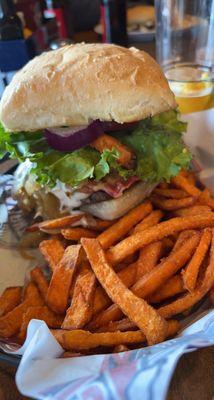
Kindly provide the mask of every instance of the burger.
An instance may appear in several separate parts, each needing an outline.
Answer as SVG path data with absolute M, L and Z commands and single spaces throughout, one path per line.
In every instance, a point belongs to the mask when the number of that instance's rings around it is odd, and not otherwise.
M 147 33 L 149 29 L 151 30 L 155 28 L 155 10 L 154 6 L 139 4 L 141 5 L 134 5 L 134 6 L 127 9 L 127 17 L 128 31 L 134 31 L 138 30 L 143 31 L 147 28 Z
M 45 53 L 35 58 L 16 74 L 4 93 L 0 103 L 0 150 L 2 156 L 9 152 L 11 157 L 19 160 L 20 164 L 15 174 L 14 195 L 25 210 L 45 219 L 80 211 L 101 219 L 110 220 L 120 217 L 143 200 L 160 181 L 168 181 L 182 169 L 188 167 L 191 156 L 184 144 L 182 134 L 187 126 L 179 120 L 174 96 L 158 64 L 146 53 L 135 48 L 125 48 L 110 44 L 87 44 L 82 43 L 64 47 L 55 51 Z

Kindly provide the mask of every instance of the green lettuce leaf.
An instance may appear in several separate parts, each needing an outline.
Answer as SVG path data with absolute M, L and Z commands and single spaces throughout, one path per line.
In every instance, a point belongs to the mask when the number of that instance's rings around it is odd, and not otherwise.
M 14 158 L 20 161 L 24 161 L 26 158 L 30 158 L 32 162 L 33 161 L 41 157 L 48 148 L 47 142 L 45 140 L 43 133 L 38 131 L 33 133 L 31 132 L 24 132 L 12 133 L 6 132 L 0 123 L 0 157 L 3 157 L 8 151 L 10 154 L 10 158 Z
M 84 181 L 90 178 L 94 178 L 94 171 L 96 166 L 99 162 L 100 158 L 99 152 L 89 147 L 70 153 L 63 153 L 52 150 L 49 154 L 45 154 L 41 159 L 37 160 L 36 165 L 32 171 L 32 172 L 36 174 L 39 178 L 40 183 L 45 184 L 52 186 L 56 183 L 57 179 L 74 187 L 78 186 Z
M 110 173 L 111 168 L 112 169 L 116 170 L 121 177 L 125 179 L 127 179 L 131 176 L 132 176 L 136 175 L 135 170 L 131 169 L 128 170 L 120 166 L 117 161 L 119 157 L 119 153 L 116 149 L 108 150 L 110 149 L 105 149 L 101 155 L 99 163 L 96 165 L 95 170 L 95 178 L 96 180 L 100 180 L 109 173 Z
M 137 160 L 137 164 L 135 174 L 141 179 L 153 183 L 163 180 L 169 181 L 172 176 L 176 176 L 182 168 L 188 168 L 191 158 L 191 154 L 185 146 L 183 142 L 182 133 L 186 128 L 186 124 L 178 120 L 176 111 L 172 111 L 163 113 L 152 118 L 148 118 L 140 122 L 137 128 L 132 133 L 126 132 L 115 133 L 114 136 L 119 140 L 134 150 Z
M 187 125 L 188 124 L 178 119 L 178 112 L 175 110 L 170 110 L 172 111 L 165 112 L 157 115 L 151 118 L 148 118 L 142 121 L 141 122 L 141 126 L 151 130 L 154 129 L 160 129 L 171 134 L 174 133 L 179 133 L 181 134 L 186 131 Z
M 177 175 L 181 168 L 187 168 L 191 159 L 191 155 L 184 145 L 182 138 L 182 132 L 185 131 L 186 125 L 182 122 L 178 120 L 176 111 L 172 111 L 155 116 L 152 118 L 147 118 L 140 122 L 134 131 L 112 132 L 111 134 L 135 151 L 136 161 L 133 169 L 127 170 L 118 164 L 119 152 L 115 149 L 105 149 L 101 154 L 96 150 L 88 146 L 82 149 L 69 153 L 64 153 L 53 150 L 48 145 L 45 139 L 42 131 L 32 132 L 7 133 L 0 124 L 0 156 L 2 157 L 9 152 L 11 158 L 17 159 L 21 162 L 28 158 L 33 164 L 31 173 L 36 174 L 38 182 L 45 185 L 54 186 L 58 180 L 70 185 L 75 188 L 88 179 L 92 179 L 101 180 L 114 169 L 122 178 L 127 179 L 131 176 L 137 176 L 141 179 L 150 182 L 158 182 L 161 180 L 165 180 L 169 181 L 171 177 Z

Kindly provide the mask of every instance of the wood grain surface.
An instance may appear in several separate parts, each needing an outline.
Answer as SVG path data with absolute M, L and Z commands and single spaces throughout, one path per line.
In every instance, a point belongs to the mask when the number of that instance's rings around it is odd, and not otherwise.
M 180 360 L 174 373 L 167 398 L 167 400 L 214 400 L 214 346 L 209 348 L 203 349 L 197 351 L 183 356 Z M 0 362 L 0 400 L 27 400 L 28 398 L 21 395 L 18 391 L 15 384 L 15 368 L 10 366 L 4 362 Z

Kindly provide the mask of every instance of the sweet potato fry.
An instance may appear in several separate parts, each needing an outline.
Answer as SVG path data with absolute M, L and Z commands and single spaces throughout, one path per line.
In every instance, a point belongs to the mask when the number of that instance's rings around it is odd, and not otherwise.
M 25 288 L 24 289 L 23 298 L 23 302 L 28 301 L 32 302 L 32 304 L 33 306 L 35 302 L 35 305 L 43 305 L 44 303 L 44 302 L 37 287 L 33 282 L 29 282 Z M 37 303 L 37 298 L 39 301 L 39 303 Z
M 39 224 L 39 229 L 42 230 L 44 229 L 45 231 L 50 230 L 57 229 L 61 229 L 69 227 L 75 222 L 79 221 L 83 216 L 84 214 L 82 213 L 80 214 L 74 215 L 70 215 L 60 218 L 51 220 L 47 220 L 40 223 Z
M 180 217 L 190 216 L 193 215 L 197 215 L 206 213 L 210 213 L 211 212 L 211 208 L 209 206 L 203 205 L 195 205 L 193 206 L 173 211 L 173 215 Z
M 51 332 L 62 347 L 66 350 L 74 350 L 76 351 L 87 350 L 102 346 L 109 347 L 126 344 L 131 344 L 145 342 L 146 338 L 144 334 L 140 330 L 135 331 L 119 332 L 121 331 L 98 333 L 92 333 L 88 331 L 82 330 L 64 331 L 66 330 L 52 330 Z M 166 337 L 169 337 L 175 334 L 179 329 L 180 325 L 178 321 L 174 320 L 173 321 L 169 321 L 166 333 Z
M 75 227 L 73 228 L 63 229 L 62 228 L 61 233 L 64 237 L 66 239 L 74 241 L 78 241 L 79 240 L 83 237 L 90 238 L 94 238 L 97 236 L 97 232 L 96 231 L 84 228 Z
M 185 198 L 187 197 L 187 193 L 185 191 L 176 189 L 166 189 L 156 188 L 153 192 L 154 194 L 158 196 L 170 198 L 175 199 L 180 199 Z
M 16 307 L 11 311 L 2 317 L 0 319 L 0 336 L 5 338 L 10 337 L 16 334 L 19 330 L 21 326 L 22 320 L 23 315 L 29 306 L 29 304 L 25 302 L 23 302 Z
M 137 328 L 135 324 L 127 318 L 124 318 L 123 320 L 111 322 L 107 325 L 100 328 L 97 332 L 115 332 L 120 331 L 122 332 L 136 330 Z M 167 338 L 176 334 L 180 328 L 180 324 L 179 321 L 175 320 L 168 320 L 167 334 Z
M 106 260 L 104 252 L 97 239 L 82 239 L 81 242 L 89 260 L 92 268 L 97 278 L 100 282 L 111 299 L 116 302 L 123 312 L 145 333 L 148 343 L 153 344 L 165 339 L 167 327 L 165 320 L 161 319 L 154 309 L 147 303 L 143 300 L 137 297 L 125 286 L 112 269 Z
M 40 295 L 40 294 L 36 286 L 32 283 L 30 283 L 27 288 L 25 296 L 25 300 L 11 311 L 5 315 L 1 317 L 0 318 L 0 336 L 5 337 L 10 337 L 16 334 L 19 330 L 21 326 L 23 316 L 27 309 L 31 306 L 39 306 L 44 305 L 44 302 Z
M 135 294 L 139 296 L 144 298 L 148 296 L 153 293 L 161 286 L 171 277 L 186 264 L 195 250 L 199 242 L 200 238 L 200 234 L 196 231 L 184 244 L 183 246 L 179 248 L 176 252 L 172 253 L 166 258 L 162 261 L 158 265 L 139 280 L 132 288 Z
M 168 199 L 162 198 L 156 195 L 152 195 L 151 198 L 151 202 L 157 207 L 163 210 L 172 211 L 172 210 L 176 210 L 182 208 L 188 207 L 192 205 L 197 201 L 197 197 L 189 197 L 178 199 Z
M 205 229 L 201 237 L 200 242 L 192 258 L 186 268 L 183 272 L 183 278 L 184 286 L 187 290 L 191 292 L 195 289 L 198 275 L 200 267 L 202 263 L 210 245 L 212 238 L 212 234 L 211 229 Z
M 136 207 L 129 212 L 123 217 L 120 219 L 113 225 L 106 230 L 97 237 L 97 238 L 104 249 L 108 249 L 111 245 L 120 240 L 120 238 L 127 234 L 131 228 L 144 218 L 147 215 L 152 211 L 152 208 L 151 203 L 147 202 L 144 203 Z
M 81 245 L 72 245 L 67 247 L 61 260 L 57 266 L 54 270 L 53 273 L 48 290 L 46 301 L 51 310 L 57 313 L 65 313 L 68 304 L 69 292 L 72 281 L 73 276 L 76 269 L 79 264 L 80 260 L 80 253 Z
M 152 294 L 180 269 L 183 267 L 190 258 L 192 254 L 200 240 L 200 236 L 197 231 L 192 237 L 188 239 L 184 245 L 174 253 L 171 254 L 157 266 L 144 276 L 135 283 L 131 288 L 132 292 L 139 297 L 145 298 Z M 109 323 L 109 321 L 114 321 L 122 318 L 122 307 L 119 308 L 117 304 L 110 305 L 110 307 L 99 314 L 96 317 L 90 324 L 90 329 L 94 330 L 101 326 Z
M 195 186 L 195 185 L 197 181 L 197 177 L 194 171 L 190 170 L 181 170 L 179 174 L 181 176 L 185 177 L 188 181 L 190 183 Z M 171 183 L 172 185 L 172 182 Z
M 56 239 L 48 239 L 50 240 L 45 240 L 40 243 L 39 248 L 42 254 L 47 262 L 50 266 L 52 270 L 53 271 L 59 263 L 63 256 L 65 250 L 62 242 Z
M 99 232 L 99 231 L 103 232 L 102 231 L 108 228 L 116 222 L 118 220 L 102 220 L 98 218 L 92 217 L 91 215 L 87 214 L 85 214 L 78 223 L 75 223 L 75 227 L 78 226 L 80 226 L 89 229 Z
M 116 321 L 111 321 L 107 324 L 102 326 L 98 329 L 97 328 L 96 332 L 109 332 L 124 331 L 137 330 L 137 326 L 131 321 L 127 318 L 123 318 L 122 320 Z
M 35 267 L 35 268 L 31 270 L 30 274 L 32 282 L 34 282 L 37 286 L 40 292 L 42 297 L 44 300 L 45 302 L 46 298 L 49 284 L 41 268 L 37 267 Z
M 21 302 L 22 298 L 22 288 L 20 287 L 10 287 L 6 288 L 0 297 L 0 317 L 6 314 L 15 308 Z
M 137 269 L 138 261 L 127 266 L 121 270 L 122 271 L 117 272 L 117 275 L 122 282 L 123 282 L 125 286 L 129 288 L 136 280 L 137 278 Z
M 175 315 L 182 313 L 186 311 L 201 300 L 207 293 L 210 290 L 203 286 L 196 289 L 194 291 L 184 295 L 180 298 L 166 305 L 159 308 L 158 311 L 164 318 L 170 318 Z M 214 279 L 212 282 L 214 283 Z
M 112 150 L 114 147 L 119 153 L 118 163 L 124 166 L 128 167 L 131 165 L 133 157 L 133 152 L 128 147 L 124 145 L 115 138 L 109 135 L 105 134 L 104 134 L 99 137 L 93 142 L 90 145 L 101 153 L 106 149 Z
M 111 304 L 111 300 L 110 299 L 104 290 L 101 286 L 99 286 L 96 288 L 95 295 L 93 305 L 93 315 L 97 314 L 97 313 L 106 308 Z
M 102 310 L 96 315 L 95 316 L 87 326 L 90 331 L 96 331 L 101 327 L 109 324 L 109 322 L 117 321 L 124 317 L 123 313 L 119 306 L 116 304 L 111 304 L 109 307 L 104 310 Z
M 139 329 L 138 331 L 118 332 L 92 333 L 88 331 L 82 330 L 74 330 L 70 331 L 62 330 L 51 330 L 51 331 L 55 338 L 59 343 L 65 350 L 74 350 L 76 351 L 87 350 L 102 346 L 109 347 L 124 344 L 131 344 L 145 342 L 146 340 L 145 335 Z
M 203 280 L 200 286 L 190 293 L 189 293 L 169 304 L 165 306 L 159 307 L 158 312 L 165 318 L 169 318 L 174 315 L 179 314 L 187 310 L 202 299 L 206 294 L 210 291 L 214 284 L 214 230 L 212 230 L 212 239 L 210 251 L 210 260 Z
M 30 306 L 24 313 L 23 315 L 21 327 L 19 332 L 18 337 L 20 341 L 24 341 L 24 340 L 26 336 L 27 329 L 29 322 L 33 319 L 37 319 L 45 321 L 49 328 L 60 328 L 63 321 L 63 317 L 62 315 L 58 315 L 53 312 L 46 306 Z
M 173 247 L 172 252 L 173 253 L 175 253 L 179 248 L 183 246 L 186 241 L 193 235 L 195 234 L 195 231 L 193 230 L 184 230 L 186 231 L 182 231 L 179 235 Z
M 163 213 L 161 210 L 154 210 L 146 217 L 133 228 L 133 231 L 131 231 L 131 234 L 144 230 L 155 225 L 160 221 L 164 214 Z
M 173 218 L 167 221 L 162 222 L 153 227 L 149 228 L 146 230 L 132 235 L 126 238 L 113 247 L 107 251 L 107 257 L 109 262 L 113 265 L 117 264 L 123 260 L 128 256 L 148 244 L 155 241 L 160 240 L 165 237 L 180 231 L 188 229 L 194 229 L 198 228 L 200 229 L 214 225 L 214 213 L 209 213 L 211 214 L 182 217 Z
M 93 223 L 89 224 L 88 228 L 98 231 L 102 231 L 108 228 L 114 224 L 115 224 L 117 220 L 102 220 L 97 218 L 93 218 Z
M 126 287 L 128 288 L 134 284 L 136 282 L 137 278 L 137 270 L 138 262 L 135 262 L 123 268 L 121 271 L 117 272 L 118 277 L 119 277 Z M 102 287 L 97 287 L 96 289 L 93 307 L 93 315 L 97 314 L 99 312 L 107 307 L 111 304 L 111 300 L 110 299 L 107 295 Z
M 88 215 L 83 214 L 81 219 L 70 224 L 69 223 L 69 227 L 72 227 L 73 225 L 78 226 L 83 226 L 86 228 L 91 229 L 97 231 L 102 231 L 104 230 L 116 222 L 116 220 L 110 220 L 112 221 L 106 220 L 101 220 L 97 218 L 94 218 L 89 215 Z M 27 233 L 28 232 L 34 232 L 39 231 L 39 224 L 41 223 L 36 223 L 26 228 Z M 54 228 L 59 232 L 60 232 L 60 228 Z M 47 232 L 51 233 L 52 230 L 48 230 L 47 228 Z M 43 230 L 45 229 L 44 227 Z
M 157 264 L 160 258 L 161 254 L 162 247 L 162 243 L 161 241 L 157 241 L 146 246 L 142 249 L 140 251 L 139 260 L 138 258 L 137 265 L 137 273 L 135 281 L 136 281 L 147 273 L 151 271 Z
M 172 183 L 177 187 L 180 189 L 184 190 L 189 196 L 198 197 L 200 196 L 201 192 L 196 186 L 191 183 L 190 182 L 187 177 L 183 176 L 180 174 L 173 178 L 172 179 Z
M 183 280 L 181 276 L 182 275 L 176 275 L 172 277 L 167 281 L 167 282 L 156 291 L 153 295 L 149 296 L 148 301 L 150 303 L 159 303 L 162 301 L 181 293 L 185 291 L 184 285 L 183 284 Z
M 121 270 L 117 272 L 118 276 L 122 281 L 125 285 L 125 286 L 129 288 L 131 286 L 136 282 L 137 278 L 137 262 L 135 262 L 131 264 L 126 266 Z M 93 312 L 94 316 L 96 314 L 107 307 L 111 304 L 111 300 L 110 299 L 104 290 L 100 285 L 96 288 L 93 307 Z
M 212 210 L 213 212 L 214 208 L 214 199 L 212 198 L 210 193 L 208 189 L 206 189 L 208 188 L 204 189 L 204 191 L 202 191 L 200 196 L 199 199 L 199 203 L 209 206 Z
M 93 310 L 93 305 L 96 283 L 96 278 L 93 272 L 90 267 L 85 270 L 81 271 L 76 280 L 71 306 L 67 309 L 65 318 L 62 324 L 62 329 L 69 329 L 69 330 L 82 328 L 87 323 L 88 323 L 92 316 Z
M 69 292 L 69 303 L 72 298 L 73 298 L 75 286 L 77 278 L 81 271 L 82 272 L 88 270 L 89 266 L 85 252 L 84 252 L 82 248 L 80 251 L 80 256 L 78 260 L 78 264 L 73 277 L 72 280 L 71 286 Z

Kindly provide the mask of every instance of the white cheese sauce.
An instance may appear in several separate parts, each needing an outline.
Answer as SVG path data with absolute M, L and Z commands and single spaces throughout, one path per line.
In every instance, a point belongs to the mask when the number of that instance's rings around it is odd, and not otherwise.
M 66 210 L 71 211 L 76 208 L 79 208 L 84 200 L 91 195 L 81 192 L 73 191 L 72 188 L 58 180 L 54 188 L 45 187 L 45 192 L 53 194 L 59 201 L 60 205 L 60 211 Z M 40 189 L 40 185 L 36 181 L 36 175 L 29 174 L 30 170 L 34 165 L 28 159 L 19 165 L 14 175 L 15 179 L 13 189 L 13 195 L 15 195 L 23 186 L 29 196 L 35 195 L 36 191 Z

